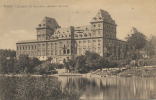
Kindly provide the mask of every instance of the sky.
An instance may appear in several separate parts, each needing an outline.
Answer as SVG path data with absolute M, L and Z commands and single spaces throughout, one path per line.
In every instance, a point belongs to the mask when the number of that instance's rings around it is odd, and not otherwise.
M 100 9 L 107 11 L 116 22 L 117 26 L 117 38 L 124 40 L 125 38 L 129 33 L 132 27 L 136 27 L 138 31 L 144 33 L 149 39 L 152 35 L 156 35 L 156 0 L 0 0 L 0 49 L 15 49 L 16 51 L 16 42 L 23 40 L 35 40 L 36 38 L 36 28 L 38 24 L 42 21 L 45 16 L 55 18 L 59 25 L 63 28 L 71 26 L 74 26 L 89 25 L 91 20 L 96 14 L 99 10 Z

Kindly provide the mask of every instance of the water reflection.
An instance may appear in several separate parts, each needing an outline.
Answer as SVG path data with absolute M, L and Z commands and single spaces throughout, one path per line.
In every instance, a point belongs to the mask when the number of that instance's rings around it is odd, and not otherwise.
M 82 99 L 152 99 L 156 98 L 156 87 L 155 82 L 156 84 L 156 79 L 152 79 L 134 78 L 97 78 L 93 78 L 75 77 L 60 77 L 58 78 L 61 82 L 62 80 L 62 87 L 65 88 L 76 89 L 82 92 L 83 95 L 79 98 Z
M 94 78 L 88 77 L 90 78 L 84 77 L 50 77 L 46 76 L 40 77 L 25 76 L 19 77 L 14 76 L 12 77 L 1 76 L 0 79 L 0 100 L 56 100 L 69 99 L 73 100 L 80 99 L 93 99 L 91 100 L 98 99 L 156 99 L 156 79 L 132 78 L 99 78 Z

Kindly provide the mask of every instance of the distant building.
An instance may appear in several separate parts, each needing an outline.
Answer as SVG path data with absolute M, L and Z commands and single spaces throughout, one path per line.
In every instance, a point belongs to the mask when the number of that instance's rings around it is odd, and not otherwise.
M 61 28 L 57 22 L 54 18 L 45 17 L 41 23 L 40 23 L 36 29 L 37 31 L 37 40 L 29 41 L 24 41 L 18 42 L 16 43 L 17 49 L 17 55 L 15 56 L 19 57 L 20 54 L 28 54 L 30 58 L 31 57 L 36 57 L 40 59 L 40 60 L 44 60 L 50 57 L 52 58 L 52 62 L 59 63 L 63 63 L 64 59 L 65 60 L 71 59 L 74 56 L 83 55 L 87 50 L 93 52 L 97 53 L 102 56 L 106 54 L 110 54 L 115 56 L 119 58 L 124 58 L 124 57 L 126 50 L 126 42 L 120 40 L 116 38 L 116 26 L 115 20 L 113 20 L 108 12 L 100 9 L 96 15 L 96 16 L 92 18 L 92 20 L 89 25 L 76 27 L 72 26 L 65 28 Z

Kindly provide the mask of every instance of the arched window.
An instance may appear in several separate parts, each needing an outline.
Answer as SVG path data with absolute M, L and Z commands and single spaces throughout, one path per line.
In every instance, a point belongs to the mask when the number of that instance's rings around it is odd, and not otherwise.
M 64 62 L 67 60 L 64 58 L 63 61 Z
M 66 50 L 64 48 L 63 53 L 66 54 Z
M 70 52 L 69 48 L 68 50 L 67 48 L 67 54 L 71 53 Z

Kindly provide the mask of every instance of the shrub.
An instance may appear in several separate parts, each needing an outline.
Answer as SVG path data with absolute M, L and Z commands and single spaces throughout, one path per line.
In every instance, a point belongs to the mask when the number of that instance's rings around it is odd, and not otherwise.
M 153 59 L 145 59 L 144 61 L 144 65 L 147 66 L 151 66 L 156 65 L 156 58 L 151 58 Z
M 139 67 L 144 66 L 144 60 L 143 59 L 139 59 L 137 63 Z
M 1 99 L 4 100 L 46 100 L 67 100 L 72 99 L 70 100 L 75 100 L 79 99 L 80 95 L 80 92 L 75 89 L 74 90 L 66 88 L 64 89 L 62 89 L 60 80 L 59 82 L 57 77 L 50 77 L 46 76 L 38 77 L 29 76 L 25 75 L 27 76 L 22 76 L 18 77 L 14 76 L 10 77 L 5 77 L 7 76 L 0 77 L 0 89 Z

